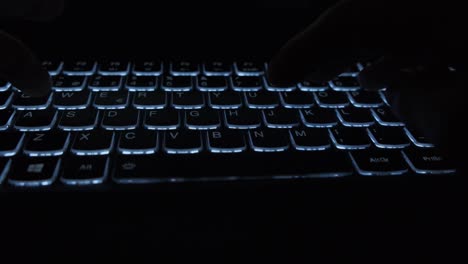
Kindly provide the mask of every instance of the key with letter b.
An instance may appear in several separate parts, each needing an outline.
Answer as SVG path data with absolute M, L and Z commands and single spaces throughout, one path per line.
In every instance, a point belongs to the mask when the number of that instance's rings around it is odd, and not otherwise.
M 217 153 L 236 153 L 244 151 L 246 149 L 246 145 L 244 136 L 244 132 L 237 130 L 232 130 L 226 129 L 224 130 L 216 130 L 207 132 L 208 136 L 208 148 L 210 152 Z

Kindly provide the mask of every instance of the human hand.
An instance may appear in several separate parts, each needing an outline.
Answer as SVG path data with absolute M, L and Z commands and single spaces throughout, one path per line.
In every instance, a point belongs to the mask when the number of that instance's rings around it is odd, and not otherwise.
M 22 42 L 9 34 L 0 30 L 0 79 L 8 81 L 14 86 L 25 93 L 31 96 L 39 96 L 49 93 L 51 85 L 50 77 L 47 71 L 42 68 L 40 62 L 30 49 L 25 46 Z M 50 20 L 58 16 L 62 13 L 64 5 L 64 0 L 11 0 L 0 2 L 0 19 L 16 19 L 36 21 L 45 21 Z
M 462 20 L 466 20 L 463 14 L 458 14 L 457 6 L 461 6 L 455 1 L 447 1 L 442 4 L 419 1 L 388 0 L 343 0 L 325 12 L 311 25 L 288 42 L 270 62 L 268 76 L 271 83 L 279 85 L 287 84 L 305 79 L 320 81 L 328 81 L 342 72 L 348 67 L 359 61 L 373 61 L 372 65 L 364 69 L 359 75 L 359 80 L 363 89 L 374 90 L 386 88 L 386 94 L 395 112 L 409 127 L 430 138 L 433 142 L 446 149 L 452 149 L 458 142 L 459 126 L 463 96 L 459 96 L 463 85 L 463 65 L 466 61 L 466 42 L 460 34 L 462 30 Z M 457 71 L 450 71 L 447 65 L 457 65 Z

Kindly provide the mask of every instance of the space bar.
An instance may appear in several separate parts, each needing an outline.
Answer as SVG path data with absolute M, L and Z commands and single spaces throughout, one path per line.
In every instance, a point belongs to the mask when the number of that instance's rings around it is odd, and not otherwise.
M 148 183 L 190 181 L 217 181 L 263 179 L 283 179 L 325 177 L 338 177 L 351 175 L 353 171 L 347 155 L 342 152 L 326 151 L 319 152 L 265 153 L 215 154 L 181 155 L 128 156 L 118 156 L 116 167 L 113 178 L 116 183 Z

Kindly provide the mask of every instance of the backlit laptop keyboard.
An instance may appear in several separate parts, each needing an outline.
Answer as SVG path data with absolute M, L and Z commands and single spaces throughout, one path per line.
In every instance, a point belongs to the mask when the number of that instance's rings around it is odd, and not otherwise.
M 382 92 L 370 92 L 361 90 L 355 75 L 363 68 L 359 65 L 329 82 L 323 83 L 307 81 L 284 87 L 272 86 L 265 78 L 265 64 L 252 61 L 209 61 L 202 63 L 187 61 L 101 61 L 84 60 L 80 61 L 45 61 L 44 65 L 53 77 L 53 89 L 48 95 L 40 98 L 31 98 L 19 92 L 7 82 L 0 82 L 0 184 L 5 188 L 13 186 L 79 185 L 98 184 L 156 183 L 160 182 L 259 179 L 288 179 L 314 177 L 370 176 L 415 174 L 440 174 L 453 173 L 454 169 L 425 138 L 410 131 L 392 114 Z

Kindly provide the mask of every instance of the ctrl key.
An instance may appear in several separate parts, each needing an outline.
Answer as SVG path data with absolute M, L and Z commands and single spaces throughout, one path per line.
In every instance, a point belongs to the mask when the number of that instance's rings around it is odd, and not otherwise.
M 8 179 L 8 183 L 15 186 L 24 187 L 31 187 L 44 186 L 51 185 L 55 180 L 57 178 L 60 167 L 61 159 L 59 158 L 40 158 L 22 157 L 13 161 L 12 167 Z
M 455 165 L 452 161 L 443 156 L 436 148 L 411 148 L 403 151 L 403 155 L 412 170 L 418 174 L 452 174 L 456 172 Z
M 362 150 L 350 152 L 351 159 L 355 168 L 360 175 L 367 176 L 377 176 L 400 175 L 405 173 L 408 171 L 407 166 L 400 152 L 396 150 L 384 150 L 372 149 L 370 150 Z

